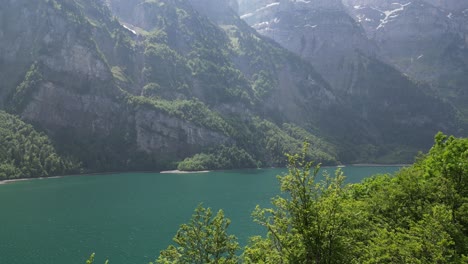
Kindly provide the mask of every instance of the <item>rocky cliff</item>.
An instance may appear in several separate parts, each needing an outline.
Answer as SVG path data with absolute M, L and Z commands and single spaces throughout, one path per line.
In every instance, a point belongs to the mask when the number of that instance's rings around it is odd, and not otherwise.
M 286 48 L 312 64 L 317 71 L 330 83 L 333 90 L 349 107 L 354 114 L 367 122 L 367 127 L 377 127 L 380 132 L 379 139 L 389 142 L 406 144 L 419 142 L 421 144 L 432 137 L 431 134 L 438 130 L 450 130 L 455 128 L 456 124 L 451 107 L 432 95 L 426 94 L 427 87 L 416 83 L 382 59 L 379 47 L 373 39 L 369 39 L 365 30 L 358 19 L 353 18 L 346 7 L 340 0 L 334 1 L 293 1 L 289 0 L 273 1 L 257 0 L 259 1 L 239 1 L 240 16 L 261 34 L 271 38 Z M 446 115 L 434 110 L 430 105 L 437 105 Z M 411 137 L 411 131 L 420 131 L 417 137 Z
M 468 79 L 467 75 L 468 69 L 468 2 L 464 1 L 449 1 L 427 0 L 405 1 L 353 0 L 345 0 L 344 2 L 348 11 L 364 28 L 368 37 L 375 42 L 379 49 L 382 59 L 416 80 L 429 83 L 437 94 L 455 103 L 457 107 L 466 113 L 466 107 Z

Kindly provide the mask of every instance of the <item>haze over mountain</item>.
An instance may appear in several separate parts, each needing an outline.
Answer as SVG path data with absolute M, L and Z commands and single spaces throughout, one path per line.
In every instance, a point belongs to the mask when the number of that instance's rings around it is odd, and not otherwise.
M 353 17 L 354 3 L 343 4 L 339 1 L 289 1 L 177 0 L 7 0 L 0 11 L 0 108 L 18 116 L 47 134 L 58 153 L 82 164 L 88 171 L 121 170 L 149 170 L 175 167 L 176 163 L 194 155 L 184 163 L 188 169 L 269 166 L 284 165 L 283 153 L 296 150 L 306 138 L 312 143 L 311 158 L 331 164 L 341 162 L 407 162 L 415 151 L 429 147 L 433 136 L 439 130 L 453 132 L 462 129 L 457 110 L 426 85 L 417 83 L 400 72 L 403 67 L 387 58 L 394 56 L 381 51 L 385 48 L 366 27 Z M 216 159 L 215 164 L 207 164 L 209 159 Z
M 314 1 L 266 0 L 246 1 L 240 0 L 239 5 L 239 12 L 242 18 L 262 34 L 271 38 L 308 61 L 326 78 L 333 88 L 350 96 L 366 94 L 365 90 L 378 91 L 390 90 L 393 94 L 385 98 L 390 98 L 394 96 L 413 104 L 419 101 L 403 96 L 399 96 L 398 89 L 408 89 L 441 98 L 446 98 L 456 105 L 466 120 L 467 63 L 467 29 L 468 5 L 462 1 L 398 1 L 358 0 Z M 373 62 L 373 67 L 359 67 L 369 61 Z M 428 100 L 418 96 L 421 102 Z
M 467 110 L 468 64 L 468 2 L 452 0 L 445 1 L 431 0 L 401 1 L 357 0 L 344 0 L 346 8 L 349 12 L 363 27 L 368 37 L 373 40 L 379 48 L 379 53 L 385 61 L 417 80 L 429 83 L 439 96 L 445 97 L 456 103 L 457 107 L 463 111 L 466 117 Z

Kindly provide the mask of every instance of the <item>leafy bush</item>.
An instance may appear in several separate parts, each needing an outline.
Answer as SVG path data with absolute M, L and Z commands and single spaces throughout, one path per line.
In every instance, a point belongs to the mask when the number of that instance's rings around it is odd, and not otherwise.
M 226 147 L 228 146 L 221 146 L 210 154 L 203 153 L 197 154 L 190 158 L 188 158 L 178 164 L 178 170 L 189 171 L 213 170 L 220 169 L 230 169 L 251 168 L 255 168 L 257 164 L 250 154 L 248 154 L 245 150 L 237 148 L 236 146 Z

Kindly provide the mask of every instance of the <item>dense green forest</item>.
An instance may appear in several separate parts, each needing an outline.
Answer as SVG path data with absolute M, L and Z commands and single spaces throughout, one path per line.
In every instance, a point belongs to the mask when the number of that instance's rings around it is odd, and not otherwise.
M 14 116 L 1 111 L 0 112 L 0 180 L 46 176 L 61 175 L 78 171 L 79 164 L 68 159 L 61 157 L 56 151 L 49 138 L 44 134 L 37 131 L 30 125 L 26 124 L 22 121 Z
M 395 175 L 376 175 L 358 184 L 344 184 L 345 175 L 338 169 L 334 175 L 319 175 L 320 165 L 307 159 L 308 143 L 304 144 L 301 154 L 287 155 L 289 172 L 279 178 L 282 194 L 272 199 L 272 206 L 268 208 L 257 207 L 253 213 L 254 220 L 265 228 L 265 236 L 251 237 L 248 245 L 241 250 L 235 236 L 228 233 L 230 221 L 221 210 L 214 214 L 211 209 L 199 206 L 188 223 L 181 226 L 173 239 L 175 244 L 162 251 L 155 263 L 363 263 L 468 263 L 468 138 L 457 138 L 440 133 L 435 136 L 435 144 L 427 154 L 419 156 L 414 164 L 401 170 Z M 94 255 L 86 263 L 93 263 Z

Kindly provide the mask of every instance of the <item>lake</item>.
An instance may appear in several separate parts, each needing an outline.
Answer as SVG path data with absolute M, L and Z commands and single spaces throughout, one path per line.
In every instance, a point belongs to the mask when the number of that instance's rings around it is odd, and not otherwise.
M 180 224 L 188 222 L 194 210 L 200 202 L 214 210 L 223 209 L 227 217 L 231 219 L 230 233 L 237 236 L 241 245 L 245 245 L 249 236 L 265 233 L 263 229 L 253 222 L 250 215 L 257 204 L 265 207 L 270 205 L 270 199 L 279 193 L 279 185 L 275 175 L 286 173 L 286 169 L 260 169 L 256 170 L 221 171 L 197 174 L 126 173 L 122 174 L 77 176 L 48 179 L 38 179 L 13 183 L 0 186 L 0 263 L 17 264 L 32 263 L 36 264 L 55 263 L 83 264 L 91 252 L 96 252 L 96 264 L 101 264 L 108 257 L 111 264 L 145 264 L 156 259 L 160 251 L 169 245 Z M 348 166 L 343 169 L 349 183 L 354 183 L 372 175 L 380 173 L 394 173 L 400 167 L 366 167 Z M 332 173 L 335 168 L 326 168 Z

